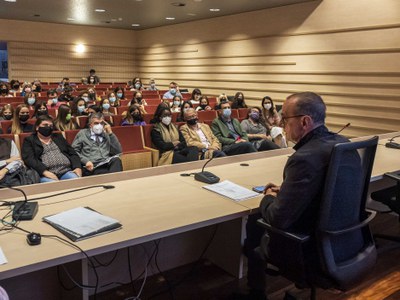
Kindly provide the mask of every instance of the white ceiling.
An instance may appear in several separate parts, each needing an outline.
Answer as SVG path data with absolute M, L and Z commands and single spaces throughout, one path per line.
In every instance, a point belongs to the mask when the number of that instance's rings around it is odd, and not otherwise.
M 269 8 L 283 6 L 303 2 L 308 2 L 314 0 L 183 0 L 179 1 L 173 0 L 34 0 L 16 0 L 16 2 L 7 2 L 7 0 L 0 0 L 0 19 L 12 19 L 56 23 L 85 25 L 138 30 L 216 17 Z M 219 8 L 220 12 L 211 12 L 210 8 Z M 175 6 L 171 3 L 181 3 L 186 6 Z M 95 9 L 105 9 L 105 12 L 95 12 Z M 166 20 L 166 17 L 175 17 L 175 20 Z M 140 27 L 133 27 L 132 24 L 140 24 Z M 238 23 L 245 20 L 238 19 Z M 67 20 L 72 17 L 75 20 Z M 6 30 L 13 30 L 9 28 Z

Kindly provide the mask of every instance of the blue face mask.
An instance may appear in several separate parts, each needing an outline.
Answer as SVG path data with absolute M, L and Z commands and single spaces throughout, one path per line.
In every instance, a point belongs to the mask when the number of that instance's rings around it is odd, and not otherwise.
M 123 96 L 123 93 L 117 93 L 117 97 L 120 98 L 124 97 Z
M 35 98 L 28 98 L 28 100 L 27 101 L 29 105 L 33 105 L 35 102 Z
M 109 101 L 113 103 L 114 101 L 115 103 L 116 99 L 115 97 L 111 97 L 110 96 Z
M 176 94 L 177 90 L 175 88 L 171 88 L 170 91 L 171 94 L 174 95 Z
M 135 89 L 140 89 L 141 85 L 142 84 L 136 83 L 135 85 Z
M 85 106 L 79 106 L 77 107 L 78 111 L 78 112 L 82 113 L 85 109 Z
M 225 109 L 223 109 L 223 115 L 225 118 L 229 118 L 231 115 L 231 109 L 229 108 Z
M 180 101 L 173 101 L 173 103 L 175 106 L 179 106 L 180 105 Z
M 89 97 L 82 97 L 82 99 L 86 102 L 90 101 L 89 100 Z
M 105 103 L 105 104 L 102 105 L 103 109 L 108 110 L 110 108 L 110 104 Z
M 58 98 L 54 98 L 52 99 L 53 103 L 53 104 L 57 104 L 58 102 Z

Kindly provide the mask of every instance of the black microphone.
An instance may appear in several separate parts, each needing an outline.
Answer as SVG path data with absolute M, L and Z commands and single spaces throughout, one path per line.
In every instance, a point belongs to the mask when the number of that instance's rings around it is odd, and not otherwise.
M 21 189 L 6 185 L 2 184 L 0 186 L 3 187 L 20 192 L 23 194 L 25 200 L 23 201 L 18 201 L 14 203 L 14 207 L 13 209 L 12 216 L 13 220 L 17 221 L 26 220 L 32 220 L 36 215 L 38 211 L 38 202 L 28 202 L 27 196 L 25 192 Z
M 337 133 L 337 134 L 341 133 L 344 129 L 348 128 L 351 124 L 350 122 L 348 123 L 340 129 Z
M 220 181 L 220 178 L 213 174 L 213 173 L 206 171 L 204 171 L 205 168 L 208 163 L 213 160 L 214 157 L 211 157 L 203 166 L 201 172 L 195 173 L 194 172 L 194 176 L 195 180 L 203 182 L 208 184 L 212 184 L 216 183 Z

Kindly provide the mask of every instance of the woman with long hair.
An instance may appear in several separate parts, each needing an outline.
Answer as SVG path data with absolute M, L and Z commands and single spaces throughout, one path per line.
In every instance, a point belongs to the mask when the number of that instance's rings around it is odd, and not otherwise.
M 76 119 L 73 119 L 70 106 L 63 104 L 58 108 L 58 112 L 57 117 L 54 122 L 55 128 L 60 131 L 79 129 L 79 127 L 75 120 Z

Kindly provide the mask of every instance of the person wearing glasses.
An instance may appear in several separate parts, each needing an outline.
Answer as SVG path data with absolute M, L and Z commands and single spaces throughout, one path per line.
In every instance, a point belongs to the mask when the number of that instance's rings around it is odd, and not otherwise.
M 319 203 L 324 185 L 324 181 L 330 160 L 332 149 L 338 143 L 348 142 L 347 138 L 329 131 L 325 125 L 326 107 L 322 97 L 312 92 L 304 92 L 291 95 L 284 101 L 281 117 L 281 124 L 285 130 L 287 139 L 294 143 L 295 153 L 289 157 L 284 169 L 284 178 L 281 185 L 267 184 L 264 191 L 265 195 L 260 204 L 260 213 L 250 215 L 246 226 L 247 236 L 244 246 L 244 251 L 248 259 L 248 278 L 249 294 L 242 295 L 241 299 L 266 299 L 265 292 L 265 277 L 266 257 L 261 256 L 268 250 L 273 248 L 267 247 L 274 244 L 273 239 L 267 240 L 263 238 L 262 245 L 260 244 L 264 231 L 257 223 L 257 219 L 264 218 L 266 222 L 279 229 L 301 233 L 308 233 L 313 230 L 317 220 Z M 359 167 L 359 161 L 355 158 L 348 166 L 350 174 Z M 264 251 L 259 250 L 260 245 Z
M 220 103 L 220 108 L 218 111 L 219 117 L 214 119 L 211 125 L 212 131 L 217 138 L 220 142 L 222 146 L 222 151 L 228 156 L 247 153 L 257 152 L 256 148 L 253 145 L 249 140 L 247 133 L 241 128 L 240 122 L 236 119 L 231 117 L 231 107 L 229 101 L 224 101 Z

